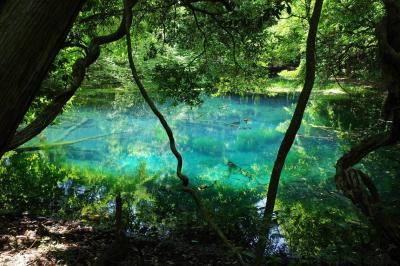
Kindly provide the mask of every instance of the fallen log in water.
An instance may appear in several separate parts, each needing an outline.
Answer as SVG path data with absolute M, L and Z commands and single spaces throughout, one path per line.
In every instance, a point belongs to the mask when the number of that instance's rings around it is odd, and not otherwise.
M 32 151 L 45 150 L 52 149 L 64 146 L 71 145 L 83 142 L 97 139 L 114 135 L 118 135 L 130 133 L 128 132 L 119 132 L 117 133 L 111 133 L 94 136 L 87 137 L 75 140 L 47 144 L 22 147 L 16 149 L 13 151 L 20 152 L 27 152 Z
M 56 141 L 62 141 L 66 139 L 69 135 L 77 129 L 83 126 L 89 122 L 93 120 L 93 119 L 84 118 L 84 119 L 77 124 L 72 125 L 72 126 L 65 131 L 65 133 Z

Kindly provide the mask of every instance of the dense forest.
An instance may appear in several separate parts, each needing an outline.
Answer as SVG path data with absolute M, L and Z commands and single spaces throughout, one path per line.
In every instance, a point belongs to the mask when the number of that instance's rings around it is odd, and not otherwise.
M 398 265 L 400 261 L 400 59 L 400 0 L 116 0 L 1 0 L 0 5 L 0 265 Z

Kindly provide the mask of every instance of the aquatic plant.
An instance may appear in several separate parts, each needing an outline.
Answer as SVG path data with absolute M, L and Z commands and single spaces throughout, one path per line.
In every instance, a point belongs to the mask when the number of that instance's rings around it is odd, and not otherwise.
M 237 136 L 235 143 L 236 147 L 241 150 L 246 151 L 251 151 L 264 149 L 268 145 L 273 144 L 283 135 L 274 129 L 270 128 L 264 129 L 258 129 L 250 131 L 246 131 L 240 132 Z
M 284 134 L 289 126 L 290 120 L 285 120 L 287 121 L 281 122 L 277 125 L 279 126 L 276 126 L 275 130 L 283 134 Z
M 211 137 L 195 137 L 192 141 L 191 146 L 195 151 L 208 155 L 213 155 L 213 156 L 221 154 L 223 150 L 222 149 L 223 147 L 221 142 Z
M 151 155 L 151 148 L 147 143 L 139 141 L 127 145 L 127 151 L 129 155 L 129 156 L 138 157 L 147 157 Z
M 164 130 L 160 124 L 157 124 L 157 125 L 154 130 L 154 138 L 155 140 L 160 142 L 164 142 L 168 141 L 168 138 Z

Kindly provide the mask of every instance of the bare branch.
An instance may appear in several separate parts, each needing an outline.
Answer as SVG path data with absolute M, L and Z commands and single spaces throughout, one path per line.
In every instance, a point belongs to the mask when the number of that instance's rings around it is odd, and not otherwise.
M 203 48 L 202 52 L 201 52 L 190 61 L 186 66 L 186 67 L 190 67 L 191 63 L 192 64 L 199 58 L 205 54 L 206 54 L 207 50 L 206 51 L 207 41 L 207 37 L 205 33 L 201 27 L 200 27 L 196 13 L 195 9 L 194 11 L 193 9 L 192 12 L 195 22 L 197 29 L 199 30 L 203 37 Z
M 105 18 L 120 16 L 123 14 L 123 10 L 111 10 L 113 11 L 108 11 L 92 14 L 94 15 L 87 16 L 79 19 L 79 23 L 89 23 L 101 21 L 107 19 Z

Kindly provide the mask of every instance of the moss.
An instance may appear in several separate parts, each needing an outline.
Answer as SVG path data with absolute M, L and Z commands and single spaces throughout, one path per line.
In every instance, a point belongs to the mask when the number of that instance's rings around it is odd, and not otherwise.
M 141 142 L 140 141 L 130 144 L 128 144 L 127 149 L 129 156 L 140 157 L 147 157 L 151 155 L 151 149 L 150 145 L 144 142 Z

